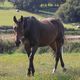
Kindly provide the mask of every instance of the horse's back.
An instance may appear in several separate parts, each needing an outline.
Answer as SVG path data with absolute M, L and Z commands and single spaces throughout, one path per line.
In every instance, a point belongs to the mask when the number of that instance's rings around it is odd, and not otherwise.
M 47 45 L 48 43 L 48 45 L 55 41 L 58 37 L 61 38 L 63 33 L 63 31 L 62 26 L 63 28 L 61 21 L 60 23 L 58 19 L 50 18 L 46 18 L 48 19 L 44 19 L 40 21 L 42 25 L 41 27 L 42 29 L 40 33 L 40 43 L 43 44 Z

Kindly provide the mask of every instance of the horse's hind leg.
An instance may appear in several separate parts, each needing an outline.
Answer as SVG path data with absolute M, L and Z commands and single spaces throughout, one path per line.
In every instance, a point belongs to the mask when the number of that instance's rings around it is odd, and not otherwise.
M 58 43 L 60 42 L 56 42 L 50 45 L 53 50 L 54 50 L 55 54 L 55 66 L 52 73 L 54 74 L 55 70 L 56 71 L 59 59 L 60 59 L 61 65 L 63 69 L 63 71 L 66 71 L 66 67 L 65 69 L 64 64 L 62 56 L 62 44 Z
M 63 45 L 63 43 L 59 42 L 57 42 L 57 52 L 56 56 L 57 54 L 60 59 L 61 65 L 63 69 L 63 71 L 67 71 L 66 70 L 64 63 L 62 56 L 63 51 L 62 53 Z
M 63 45 L 60 52 L 60 59 L 61 65 L 63 69 L 63 71 L 66 71 L 66 69 L 64 65 L 64 60 L 63 62 L 62 54 L 63 52 L 62 51 Z
M 59 59 L 60 53 L 60 49 L 58 47 L 56 42 L 54 43 L 53 43 L 49 46 L 54 50 L 55 54 L 55 67 L 53 69 L 52 73 L 54 74 L 56 71 Z
M 31 52 L 31 48 L 29 47 L 28 49 L 25 44 L 25 49 L 27 53 L 29 59 L 29 57 Z M 31 74 L 31 70 L 30 59 L 29 60 L 29 66 L 27 75 L 30 76 Z

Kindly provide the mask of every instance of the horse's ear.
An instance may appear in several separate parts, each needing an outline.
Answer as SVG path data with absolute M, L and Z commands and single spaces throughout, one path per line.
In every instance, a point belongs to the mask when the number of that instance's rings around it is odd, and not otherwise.
M 23 16 L 21 16 L 21 22 L 23 22 Z
M 17 22 L 16 15 L 15 17 L 14 15 L 13 20 L 16 24 Z

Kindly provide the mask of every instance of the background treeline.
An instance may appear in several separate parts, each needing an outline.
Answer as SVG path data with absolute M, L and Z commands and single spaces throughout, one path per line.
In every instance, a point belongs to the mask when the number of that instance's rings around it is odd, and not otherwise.
M 55 14 L 65 22 L 67 23 L 70 22 L 80 22 L 80 0 L 9 0 L 13 2 L 16 7 L 16 8 L 21 9 L 33 11 L 39 12 L 37 11 L 41 8 L 48 7 L 46 8 L 53 7 L 53 11 L 54 11 L 54 7 L 59 7 L 56 9 L 58 9 L 56 13 Z
M 65 0 L 8 0 L 12 2 L 13 2 L 16 7 L 20 9 L 26 9 L 24 10 L 35 9 L 39 9 L 42 5 L 44 7 L 55 6 L 59 6 L 63 3 L 67 1 Z
M 40 9 L 44 8 L 44 12 L 46 7 L 49 11 L 50 9 L 50 7 L 55 15 L 56 16 L 60 18 L 62 18 L 60 19 L 66 23 L 75 22 L 80 22 L 80 0 L 0 0 L 0 2 L 5 3 L 3 2 L 8 1 L 14 4 L 14 7 L 18 9 L 31 11 L 34 12 L 39 12 Z M 54 12 L 55 11 L 57 12 Z

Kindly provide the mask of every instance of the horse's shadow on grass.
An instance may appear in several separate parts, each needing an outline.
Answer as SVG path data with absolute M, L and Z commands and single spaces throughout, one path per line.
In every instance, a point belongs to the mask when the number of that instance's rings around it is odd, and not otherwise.
M 0 76 L 3 77 L 10 75 L 8 73 L 4 73 L 0 72 Z
M 59 70 L 54 74 L 50 73 L 46 73 L 46 71 L 35 75 L 35 79 L 37 77 L 39 79 L 44 80 L 48 79 L 46 80 L 50 79 L 48 80 L 79 80 L 80 76 L 80 68 L 75 69 L 77 68 L 69 68 L 69 70 L 68 68 L 66 72 L 61 72 L 63 71 Z
M 58 80 L 78 80 L 79 77 L 80 79 L 80 68 L 75 69 L 77 68 L 69 68 L 69 70 L 68 68 L 66 72 L 59 72 L 55 75 L 58 77 Z

